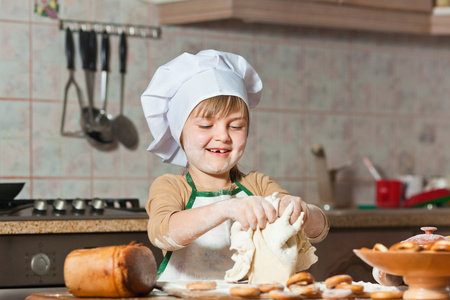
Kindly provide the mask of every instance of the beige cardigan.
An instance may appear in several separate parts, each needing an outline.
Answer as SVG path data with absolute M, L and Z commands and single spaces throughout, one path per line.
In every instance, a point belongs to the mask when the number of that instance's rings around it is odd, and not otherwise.
M 149 216 L 148 231 L 148 235 L 151 242 L 157 247 L 165 251 L 174 251 L 182 248 L 183 246 L 178 245 L 169 239 L 169 218 L 174 213 L 184 210 L 189 200 L 192 190 L 184 175 L 175 175 L 167 174 L 157 178 L 152 185 L 150 189 L 149 198 L 145 208 Z M 267 175 L 257 172 L 251 172 L 238 181 L 254 195 L 265 197 L 271 195 L 275 192 L 279 192 L 279 197 L 290 194 Z M 322 234 L 314 239 L 310 239 L 311 242 L 319 242 L 327 236 Z M 195 187 L 200 191 L 206 191 L 200 187 Z M 328 231 L 328 226 L 325 226 L 324 230 Z

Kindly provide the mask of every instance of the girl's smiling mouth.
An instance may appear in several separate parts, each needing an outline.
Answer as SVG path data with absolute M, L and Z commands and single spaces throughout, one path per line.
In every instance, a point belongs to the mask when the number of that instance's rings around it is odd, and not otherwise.
M 207 149 L 207 151 L 214 153 L 220 153 L 222 154 L 230 152 L 230 150 L 224 149 L 217 149 L 213 148 L 211 149 Z

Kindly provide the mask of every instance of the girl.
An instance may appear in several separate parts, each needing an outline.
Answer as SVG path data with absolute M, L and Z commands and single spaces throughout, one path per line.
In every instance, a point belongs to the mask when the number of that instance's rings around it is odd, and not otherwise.
M 249 110 L 257 105 L 260 99 L 262 84 L 258 75 L 245 59 L 235 54 L 206 49 L 195 55 L 185 53 L 158 69 L 141 99 L 145 115 L 154 139 L 148 150 L 162 157 L 163 161 L 187 167 L 185 176 L 166 174 L 156 179 L 151 187 L 146 209 L 149 215 L 148 234 L 152 243 L 166 252 L 159 270 L 160 280 L 223 279 L 226 271 L 233 267 L 232 254 L 230 247 L 230 229 L 233 220 L 239 222 L 243 230 L 261 228 L 275 221 L 291 202 L 294 207 L 290 220 L 291 224 L 297 220 L 301 212 L 305 213 L 303 229 L 311 242 L 319 242 L 325 238 L 329 227 L 327 219 L 318 207 L 306 204 L 298 197 L 292 196 L 266 175 L 256 172 L 245 175 L 239 171 L 237 165 L 244 152 L 250 125 Z M 264 197 L 279 191 L 280 203 L 277 211 Z

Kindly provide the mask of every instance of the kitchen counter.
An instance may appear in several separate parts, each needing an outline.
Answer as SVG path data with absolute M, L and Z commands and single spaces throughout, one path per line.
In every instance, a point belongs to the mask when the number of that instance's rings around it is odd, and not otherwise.
M 167 299 L 217 299 L 226 300 L 243 299 L 244 297 L 236 296 L 230 294 L 230 288 L 236 286 L 241 286 L 246 284 L 238 283 L 228 283 L 222 280 L 218 280 L 216 289 L 207 291 L 193 291 L 186 289 L 186 284 L 193 281 L 157 282 L 157 286 L 153 290 L 147 297 L 142 297 L 138 299 L 156 299 L 160 300 Z M 43 292 L 31 294 L 26 300 L 68 300 L 75 299 L 66 289 L 56 292 Z M 357 281 L 358 284 L 363 286 L 365 292 L 369 294 L 376 291 L 403 291 L 407 288 L 405 286 L 397 287 L 388 287 L 361 281 Z M 245 297 L 246 299 L 271 299 L 268 293 L 262 293 L 258 296 L 250 297 Z M 315 286 L 323 292 L 327 290 L 323 281 L 315 281 Z M 87 300 L 93 300 L 99 298 L 83 298 Z M 113 298 L 103 298 L 106 300 L 113 300 Z M 285 286 L 285 291 L 289 290 Z M 323 299 L 319 297 L 314 299 Z
M 181 298 L 179 296 L 175 296 L 167 295 L 163 293 L 153 293 L 146 297 L 140 297 L 137 299 L 143 300 L 168 300 L 183 299 L 221 300 L 232 300 L 253 299 L 273 299 L 267 294 L 262 294 L 256 297 L 245 297 L 226 295 L 218 295 L 212 296 L 208 295 L 202 296 L 192 296 L 194 297 L 185 296 Z M 74 297 L 68 293 L 44 293 L 40 294 L 32 294 L 24 300 L 68 300 L 79 299 Z M 86 300 L 96 300 L 100 298 L 83 298 Z M 103 298 L 103 300 L 115 300 L 118 298 Z M 353 299 L 369 299 L 367 298 L 359 298 L 357 297 Z M 323 300 L 323 298 L 313 298 L 319 300 Z M 131 298 L 136 299 L 138 298 Z
M 60 293 L 38 293 L 32 294 L 25 299 L 26 300 L 67 300 L 80 299 L 71 295 L 71 294 L 67 292 L 64 292 Z M 143 300 L 152 300 L 150 299 L 166 300 L 181 299 L 177 297 L 164 294 L 156 294 L 152 293 L 152 294 L 146 297 L 139 297 L 138 299 Z M 103 298 L 101 299 L 108 300 L 115 300 L 119 298 Z M 100 298 L 82 298 L 86 300 L 91 300 L 98 299 Z M 243 298 L 237 297 L 235 298 L 237 299 L 241 299 Z M 138 298 L 129 298 L 132 299 L 136 299 Z M 119 299 L 123 299 L 125 298 L 121 298 Z
M 49 220 L 27 221 L 0 221 L 0 235 L 29 234 L 39 234 L 62 233 L 86 233 L 109 232 L 143 232 L 147 231 L 147 227 L 148 219 L 96 219 L 92 220 Z
M 432 226 L 439 227 L 450 226 L 450 208 L 435 208 L 431 209 L 423 208 L 393 209 L 335 209 L 325 212 L 330 222 L 330 228 L 371 228 L 394 227 L 413 227 Z
M 394 227 L 411 227 L 432 226 L 441 227 L 450 226 L 450 208 L 435 208 L 431 209 L 419 208 L 412 209 L 336 209 L 325 212 L 330 222 L 331 228 L 371 228 Z M 111 219 L 77 220 L 65 220 L 61 221 L 55 220 L 25 221 L 0 221 L 0 235 L 27 234 L 71 233 L 119 232 L 143 232 L 147 231 L 147 227 L 148 219 L 142 218 L 137 219 Z

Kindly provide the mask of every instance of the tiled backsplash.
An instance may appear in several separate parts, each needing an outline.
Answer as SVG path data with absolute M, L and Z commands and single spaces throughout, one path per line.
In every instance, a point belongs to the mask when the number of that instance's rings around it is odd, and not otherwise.
M 152 139 L 140 107 L 140 96 L 147 86 L 156 68 L 183 52 L 195 53 L 208 48 L 238 53 L 247 58 L 261 75 L 264 85 L 261 103 L 253 112 L 250 142 L 240 166 L 243 171 L 257 170 L 268 174 L 293 193 L 312 203 L 319 202 L 311 144 L 324 144 L 330 167 L 352 160 L 352 166 L 339 174 L 340 203 L 374 204 L 374 181 L 360 159 L 367 155 L 387 178 L 407 173 L 427 176 L 450 174 L 450 140 L 448 136 L 450 125 L 450 37 L 434 37 L 253 24 L 236 21 L 226 21 L 176 27 L 162 27 L 162 39 L 129 38 L 124 112 L 138 128 L 140 141 L 137 149 L 129 150 L 121 145 L 112 151 L 101 151 L 91 146 L 85 139 L 62 137 L 59 133 L 65 84 L 68 78 L 64 48 L 64 32 L 60 30 L 57 21 L 34 14 L 32 0 L 2 0 L 0 4 L 0 148 L 0 182 L 27 182 L 18 198 L 61 197 L 137 197 L 144 205 L 152 179 L 166 172 L 181 173 L 181 169 L 164 164 L 145 150 Z M 60 0 L 60 18 L 115 23 L 152 25 L 151 8 L 146 2 L 134 0 Z M 114 116 L 118 114 L 120 81 L 118 54 L 118 36 L 111 36 L 111 69 L 107 112 Z M 67 129 L 79 129 L 79 109 L 75 93 L 72 89 L 69 97 Z M 85 91 L 85 79 L 77 51 L 75 78 Z M 96 105 L 100 106 L 100 72 L 96 72 Z

